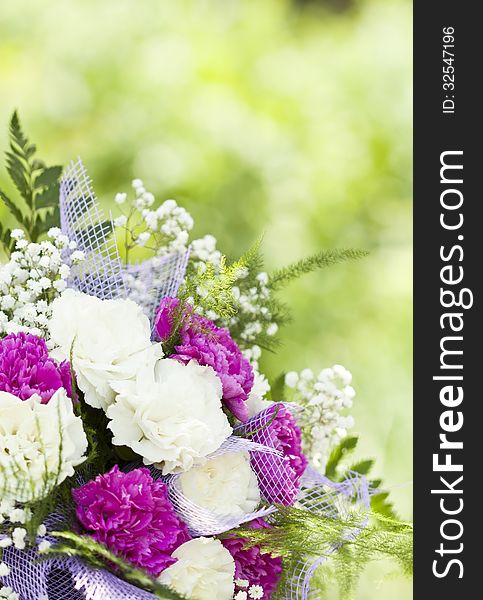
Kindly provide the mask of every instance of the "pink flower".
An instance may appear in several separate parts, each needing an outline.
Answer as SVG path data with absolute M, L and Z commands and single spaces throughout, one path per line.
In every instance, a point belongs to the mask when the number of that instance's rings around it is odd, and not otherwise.
M 158 576 L 163 570 L 177 561 L 170 556 L 176 548 L 190 539 L 187 526 L 178 518 L 168 498 L 166 485 L 160 480 L 154 481 L 148 469 L 142 468 L 125 473 L 115 465 L 109 472 L 72 491 L 73 500 L 77 506 L 76 513 L 78 520 L 92 537 L 132 564 L 143 569 L 154 576 Z
M 235 579 L 248 580 L 250 586 L 258 585 L 262 586 L 264 595 L 263 596 L 264 600 L 269 600 L 275 591 L 282 572 L 282 557 L 272 557 L 270 553 L 262 553 L 260 547 L 255 545 L 249 548 L 243 549 L 248 540 L 244 538 L 228 538 L 222 540 L 222 543 L 232 556 L 235 562 Z M 249 527 L 255 529 L 267 528 L 271 526 L 262 519 L 256 519 L 249 523 Z
M 262 496 L 271 503 L 290 505 L 295 504 L 300 487 L 300 479 L 306 469 L 308 461 L 302 451 L 301 432 L 294 417 L 283 404 L 274 404 L 253 419 L 253 426 L 256 432 L 251 438 L 254 442 L 274 448 L 280 451 L 282 456 L 259 452 L 252 452 L 252 467 L 257 475 L 260 489 Z M 250 432 L 251 420 L 246 426 L 246 431 Z
M 34 335 L 23 333 L 11 334 L 0 340 L 0 391 L 8 392 L 26 401 L 34 394 L 38 394 L 44 404 L 48 402 L 56 390 L 63 387 L 69 396 L 72 396 L 71 375 L 69 362 L 65 361 L 59 364 L 53 359 L 49 357 L 47 347 L 44 340 Z
M 226 329 L 217 327 L 212 321 L 195 313 L 190 305 L 185 306 L 183 312 L 183 323 L 180 333 L 180 343 L 175 346 L 176 353 L 170 356 L 186 364 L 193 359 L 200 365 L 212 367 L 222 382 L 223 390 L 223 401 L 232 414 L 241 421 L 246 421 L 248 417 L 248 410 L 246 402 L 253 385 L 254 377 L 253 370 L 248 360 L 244 358 L 239 348 Z M 172 332 L 174 315 L 179 305 L 179 300 L 175 298 L 163 298 L 158 309 L 155 326 L 158 336 L 161 341 L 168 339 Z

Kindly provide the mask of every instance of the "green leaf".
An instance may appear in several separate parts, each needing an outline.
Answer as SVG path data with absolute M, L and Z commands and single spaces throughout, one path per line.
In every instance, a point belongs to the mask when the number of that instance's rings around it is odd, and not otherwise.
M 47 208 L 51 208 L 57 206 L 59 202 L 59 185 L 55 184 L 51 186 L 44 189 L 43 191 L 36 195 L 35 204 L 37 209 Z
M 330 479 L 334 479 L 337 474 L 337 468 L 342 459 L 348 454 L 354 451 L 357 445 L 358 441 L 358 436 L 349 436 L 344 438 L 337 447 L 333 449 L 327 463 L 326 471 L 325 475 Z
M 36 178 L 34 184 L 34 188 L 41 188 L 45 186 L 53 186 L 57 184 L 62 172 L 62 166 L 54 166 L 50 167 L 44 168 L 42 172 Z
M 11 230 L 8 228 L 4 228 L 4 227 L 0 221 L 0 242 L 4 247 L 7 253 L 11 253 L 10 252 L 13 246 L 13 241 L 11 237 Z
M 12 152 L 6 152 L 7 159 L 6 162 L 6 167 L 11 179 L 18 190 L 23 199 L 31 206 L 31 197 L 28 179 L 28 172 L 24 162 L 17 155 Z
M 17 112 L 15 110 L 10 122 L 10 152 L 7 152 L 7 169 L 12 180 L 29 207 L 32 208 L 33 196 L 33 192 L 31 184 L 31 168 L 29 161 L 35 153 L 37 147 L 33 144 L 30 144 L 27 138 L 22 131 Z
M 389 499 L 389 492 L 382 492 L 377 494 L 376 494 L 371 497 L 371 507 L 372 511 L 393 519 L 397 519 L 398 517 L 396 512 L 395 512 L 393 503 Z
M 349 470 L 358 473 L 362 475 L 366 475 L 369 473 L 373 466 L 375 461 L 372 459 L 366 459 L 368 460 L 357 461 L 359 462 L 355 463 L 349 467 Z
M 22 131 L 17 111 L 14 112 L 11 118 L 10 125 L 10 135 L 17 145 L 24 151 L 28 145 L 28 140 Z
M 0 190 L 0 197 L 5 205 L 13 216 L 14 216 L 17 222 L 21 225 L 25 225 L 25 219 L 21 211 L 16 205 L 4 192 Z
M 45 162 L 39 159 L 36 159 L 32 161 L 31 164 L 32 171 L 36 171 L 41 170 L 46 168 Z
M 60 227 L 60 212 L 59 207 L 60 206 L 56 205 L 52 213 L 48 213 L 42 217 L 41 215 L 37 214 L 36 220 L 34 225 L 31 230 L 31 240 L 35 242 L 45 233 L 47 233 L 51 227 Z
M 283 400 L 285 384 L 285 373 L 280 373 L 277 377 L 270 385 L 269 399 L 276 402 Z

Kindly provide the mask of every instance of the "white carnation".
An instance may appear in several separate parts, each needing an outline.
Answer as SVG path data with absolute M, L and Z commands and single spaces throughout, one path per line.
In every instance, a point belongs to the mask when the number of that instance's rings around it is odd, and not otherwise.
M 184 495 L 197 505 L 222 515 L 238 515 L 254 511 L 260 502 L 260 493 L 257 478 L 251 467 L 248 453 L 227 453 L 208 460 L 204 465 L 192 469 L 182 474 L 179 479 Z
M 169 586 L 177 592 L 195 600 L 232 600 L 234 592 L 234 583 L 235 563 L 230 553 L 219 540 L 212 538 L 199 537 L 181 545 L 172 554 L 173 558 L 178 559 L 176 563 L 163 571 L 158 580 L 163 584 Z
M 84 392 L 86 402 L 93 407 L 105 409 L 113 402 L 115 394 L 110 386 L 110 381 L 128 379 L 134 377 L 141 366 L 162 356 L 161 344 L 152 344 L 150 340 L 151 331 L 148 318 L 144 315 L 140 306 L 130 300 L 119 299 L 113 300 L 103 300 L 69 289 L 52 303 L 52 315 L 49 325 L 52 342 L 58 347 L 55 352 L 56 358 L 70 359 L 72 354 L 72 364 L 77 377 L 78 386 Z
M 221 404 L 222 390 L 221 382 L 211 367 L 200 366 L 193 361 L 185 365 L 173 359 L 161 359 L 154 366 L 148 365 L 140 369 L 136 379 L 113 382 L 112 387 L 118 394 L 115 401 L 107 410 L 107 416 L 111 421 L 108 426 L 114 434 L 113 444 L 128 446 L 141 456 L 146 465 L 154 464 L 163 470 L 163 474 L 182 472 L 204 462 L 206 456 L 219 448 L 225 439 L 233 433 Z
M 22 502 L 37 499 L 55 486 L 74 474 L 74 467 L 86 460 L 84 455 L 87 449 L 87 439 L 82 426 L 81 418 L 74 415 L 72 402 L 64 389 L 60 388 L 53 395 L 47 404 L 41 404 L 41 397 L 35 394 L 27 400 L 22 400 L 7 392 L 0 392 L 0 496 Z

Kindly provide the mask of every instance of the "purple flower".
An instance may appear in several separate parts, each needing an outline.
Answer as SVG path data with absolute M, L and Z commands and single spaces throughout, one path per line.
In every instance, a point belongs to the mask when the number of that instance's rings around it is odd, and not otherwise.
M 43 403 L 47 403 L 57 389 L 63 387 L 69 396 L 72 396 L 71 376 L 69 363 L 65 361 L 59 364 L 53 359 L 49 357 L 47 347 L 44 340 L 34 335 L 23 333 L 11 334 L 0 340 L 0 391 L 8 392 L 24 400 L 28 399 L 34 394 L 38 394 L 41 398 Z
M 187 526 L 178 518 L 168 498 L 166 485 L 160 480 L 154 481 L 148 469 L 142 468 L 124 473 L 115 465 L 108 473 L 98 476 L 83 486 L 72 491 L 73 500 L 77 506 L 76 513 L 78 520 L 93 538 L 106 546 L 117 555 L 121 556 L 134 565 L 143 569 L 154 576 L 158 576 L 163 570 L 177 561 L 170 556 L 176 548 L 190 539 Z
M 241 421 L 246 421 L 248 417 L 248 411 L 246 401 L 253 385 L 254 376 L 252 367 L 226 329 L 217 327 L 212 321 L 193 312 L 191 305 L 186 305 L 183 310 L 183 324 L 180 331 L 180 343 L 175 346 L 176 353 L 170 356 L 186 364 L 193 359 L 199 364 L 212 367 L 222 382 L 223 390 L 223 401 L 232 414 Z M 172 331 L 175 312 L 179 306 L 179 300 L 174 298 L 163 298 L 158 309 L 155 326 L 158 336 L 161 341 L 168 339 Z
M 269 600 L 276 589 L 282 570 L 282 557 L 272 557 L 270 553 L 262 553 L 260 547 L 255 545 L 249 548 L 243 549 L 247 542 L 246 538 L 228 538 L 222 540 L 222 544 L 231 554 L 235 562 L 235 579 L 239 579 L 248 580 L 250 586 L 255 585 L 259 585 L 263 587 L 263 600 Z M 249 523 L 249 527 L 254 529 L 267 528 L 271 526 L 262 519 L 256 519 Z
M 300 479 L 306 468 L 308 461 L 302 451 L 301 438 L 301 432 L 294 417 L 283 404 L 274 404 L 255 417 L 246 425 L 246 431 L 255 430 L 255 434 L 250 438 L 255 442 L 277 449 L 282 453 L 282 457 L 276 455 L 260 452 L 251 452 L 252 466 L 257 475 L 262 496 L 270 502 L 286 505 L 292 505 L 296 502 L 300 486 Z

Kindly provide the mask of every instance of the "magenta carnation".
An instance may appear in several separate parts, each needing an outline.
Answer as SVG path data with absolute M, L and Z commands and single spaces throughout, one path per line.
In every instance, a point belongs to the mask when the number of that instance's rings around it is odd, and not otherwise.
M 263 587 L 263 600 L 269 600 L 275 591 L 282 572 L 282 561 L 281 557 L 274 557 L 269 553 L 262 553 L 260 547 L 255 545 L 249 548 L 243 549 L 247 542 L 246 538 L 228 538 L 222 540 L 222 543 L 232 556 L 235 562 L 235 579 L 248 580 L 250 586 L 259 585 Z M 250 523 L 249 527 L 254 529 L 267 528 L 271 526 L 261 519 L 256 519 Z
M 217 327 L 212 321 L 193 312 L 192 307 L 188 305 L 184 308 L 183 323 L 180 332 L 180 343 L 175 346 L 175 353 L 171 357 L 186 363 L 193 359 L 199 364 L 212 367 L 222 382 L 223 390 L 223 401 L 232 414 L 241 421 L 246 421 L 248 417 L 248 409 L 246 405 L 246 401 L 253 385 L 254 376 L 252 367 L 226 329 Z M 169 338 L 173 325 L 174 311 L 179 307 L 179 300 L 174 298 L 163 298 L 158 309 L 155 327 L 159 338 L 162 342 Z
M 49 357 L 47 347 L 44 340 L 34 335 L 23 333 L 11 334 L 0 340 L 0 391 L 8 392 L 24 400 L 28 399 L 34 394 L 38 394 L 41 398 L 43 403 L 47 403 L 57 389 L 63 387 L 70 397 L 72 393 L 70 366 L 67 361 L 60 363 Z
M 252 452 L 252 466 L 257 475 L 261 493 L 269 502 L 292 506 L 296 502 L 300 486 L 300 479 L 306 468 L 308 461 L 302 451 L 301 432 L 293 415 L 283 404 L 274 404 L 268 408 L 254 419 L 255 432 L 251 439 L 255 442 L 280 450 L 282 456 L 259 452 Z M 247 425 L 247 432 L 250 431 L 250 421 Z
M 140 468 L 124 474 L 116 464 L 108 473 L 100 475 L 83 486 L 72 491 L 72 495 L 76 506 L 76 515 L 82 525 L 95 540 L 103 544 L 116 554 L 124 558 L 132 564 L 143 569 L 152 575 L 157 576 L 177 560 L 170 556 L 176 548 L 190 539 L 187 526 L 178 518 L 168 497 L 166 484 L 159 480 L 153 480 L 148 469 Z

